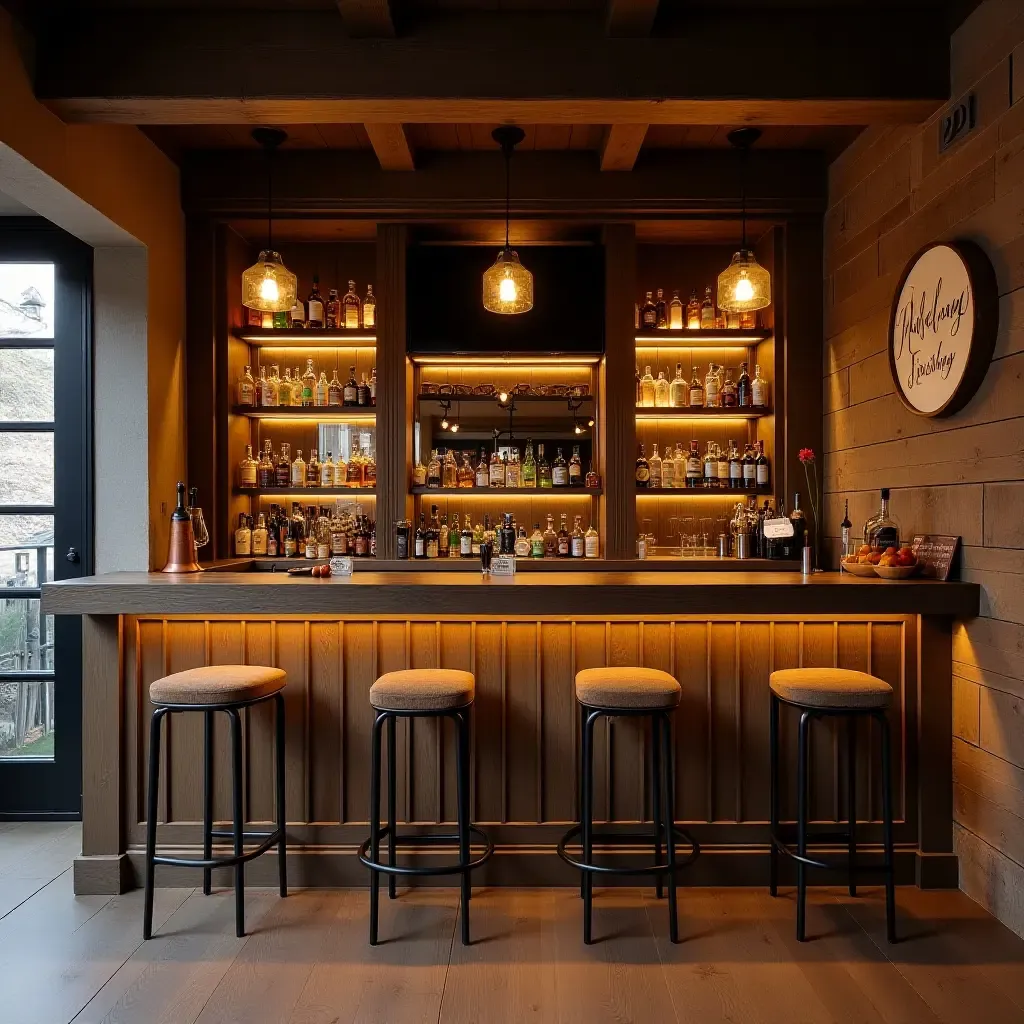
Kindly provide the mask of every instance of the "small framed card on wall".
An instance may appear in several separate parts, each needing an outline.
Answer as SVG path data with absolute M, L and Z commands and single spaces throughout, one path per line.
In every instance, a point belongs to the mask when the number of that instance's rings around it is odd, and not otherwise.
M 921 249 L 908 263 L 897 286 L 890 313 L 888 347 L 890 368 L 898 395 L 906 407 L 916 414 L 932 417 L 949 416 L 963 408 L 979 389 L 993 355 L 998 325 L 998 294 L 994 270 L 985 252 L 973 242 L 961 241 L 933 243 Z

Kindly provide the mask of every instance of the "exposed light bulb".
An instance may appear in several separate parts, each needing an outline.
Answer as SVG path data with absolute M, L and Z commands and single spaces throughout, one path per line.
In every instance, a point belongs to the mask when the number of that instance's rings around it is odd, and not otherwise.
M 574 428 L 574 432 L 578 435 L 582 434 L 583 430 L 581 426 L 577 423 Z
M 508 402 L 509 394 L 505 391 L 501 391 L 498 395 L 499 402 L 504 403 Z M 504 296 L 501 297 L 504 299 Z M 514 289 L 514 283 L 513 286 Z
M 588 426 L 592 428 L 595 424 L 595 420 L 592 418 L 588 420 Z
M 263 278 L 260 288 L 260 295 L 263 300 L 269 302 L 274 302 L 278 300 L 279 296 L 278 284 L 275 277 L 268 275 Z
M 515 281 L 510 277 L 504 277 L 501 281 L 499 287 L 499 298 L 502 303 L 516 303 L 518 295 Z
M 753 298 L 754 292 L 753 286 L 748 277 L 744 274 L 737 282 L 734 291 L 735 300 L 744 302 L 749 301 Z
M 453 422 L 450 427 L 451 433 L 457 433 L 459 429 L 459 425 L 457 422 Z
M 446 417 L 441 420 L 440 425 L 442 429 L 449 429 L 449 422 Z

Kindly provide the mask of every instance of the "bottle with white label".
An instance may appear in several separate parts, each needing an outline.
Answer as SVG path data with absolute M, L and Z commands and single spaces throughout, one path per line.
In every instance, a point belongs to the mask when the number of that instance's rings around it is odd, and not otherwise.
M 769 462 L 764 452 L 764 441 L 760 439 L 757 443 L 758 452 L 756 463 L 756 482 L 758 489 L 769 487 Z
M 307 300 L 307 327 L 311 329 L 323 329 L 325 325 L 324 304 L 319 288 L 318 274 L 314 274 L 312 288 Z
M 719 447 L 717 453 L 718 457 L 717 464 L 717 477 L 719 489 L 728 489 L 730 486 L 730 461 L 728 448 Z
M 743 463 L 735 440 L 730 439 L 729 444 L 729 488 L 735 490 L 743 488 Z
M 252 532 L 249 522 L 249 516 L 245 513 L 240 513 L 239 518 L 239 524 L 234 536 L 235 544 L 235 554 L 238 556 L 247 556 L 251 554 Z
M 257 484 L 257 463 L 253 457 L 251 445 L 247 445 L 245 457 L 241 461 L 239 465 L 239 486 L 243 488 L 256 488 Z
M 366 295 L 363 301 L 363 327 L 368 330 L 375 328 L 375 312 L 376 300 L 372 289 L 372 285 L 368 285 Z
M 663 460 L 659 454 L 658 445 L 654 443 L 653 448 L 653 452 L 649 460 L 649 487 L 654 488 L 662 488 L 662 476 Z
M 754 377 L 751 383 L 752 401 L 753 408 L 766 408 L 768 404 L 768 386 L 766 381 L 762 378 L 760 365 L 756 363 Z
M 254 405 L 255 383 L 254 379 L 251 373 L 251 367 L 247 365 L 237 381 L 237 405 L 244 407 L 250 407 Z
M 252 531 L 251 540 L 251 550 L 253 555 L 266 555 L 268 552 L 268 532 L 265 520 L 265 514 L 261 512 L 258 516 L 257 525 Z
M 599 558 L 599 535 L 597 530 L 591 523 L 586 532 L 584 538 L 585 558 Z

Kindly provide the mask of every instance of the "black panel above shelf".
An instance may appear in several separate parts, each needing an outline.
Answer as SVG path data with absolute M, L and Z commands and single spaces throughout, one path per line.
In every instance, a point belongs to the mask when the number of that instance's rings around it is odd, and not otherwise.
M 756 419 L 773 414 L 770 408 L 716 408 L 694 407 L 644 407 L 636 406 L 635 410 L 637 418 L 653 419 L 657 418 L 690 419 Z
M 413 486 L 410 492 L 415 495 L 479 496 L 481 495 L 542 497 L 555 496 L 570 497 L 579 495 L 596 496 L 603 494 L 603 488 L 572 488 L 568 487 L 550 488 L 508 488 L 504 487 L 486 488 L 431 488 L 423 486 Z
M 274 407 L 260 406 L 234 406 L 231 411 L 235 414 L 259 419 L 268 418 L 298 418 L 314 420 L 321 420 L 328 417 L 339 418 L 372 417 L 376 416 L 376 406 L 319 406 L 315 407 L 281 406 Z
M 341 348 L 345 347 L 362 348 L 376 347 L 376 335 L 374 331 L 355 330 L 245 328 L 237 328 L 232 331 L 233 336 L 242 340 L 261 347 L 320 348 Z
M 635 340 L 637 347 L 669 347 L 682 349 L 699 347 L 716 348 L 733 346 L 742 347 L 750 346 L 771 338 L 773 334 L 772 329 L 689 329 L 675 330 L 643 329 L 635 331 Z
M 354 487 L 317 487 L 307 488 L 295 487 L 262 489 L 256 488 L 246 488 L 234 487 L 234 494 L 256 497 L 278 497 L 282 498 L 297 497 L 316 497 L 374 496 L 376 492 L 374 488 Z
M 762 495 L 770 496 L 774 494 L 774 487 L 768 486 L 754 489 L 707 489 L 703 487 L 693 488 L 636 488 L 636 496 L 674 496 L 682 498 L 689 497 L 712 497 L 730 500 L 741 500 L 747 496 Z

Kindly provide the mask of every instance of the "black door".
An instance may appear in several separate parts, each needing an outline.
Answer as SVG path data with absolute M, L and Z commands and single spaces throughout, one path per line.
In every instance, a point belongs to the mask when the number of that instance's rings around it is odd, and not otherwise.
M 75 818 L 81 813 L 81 622 L 77 617 L 45 616 L 40 613 L 41 583 L 90 573 L 92 553 L 91 506 L 91 248 L 44 221 L 33 218 L 0 218 L 0 818 Z

